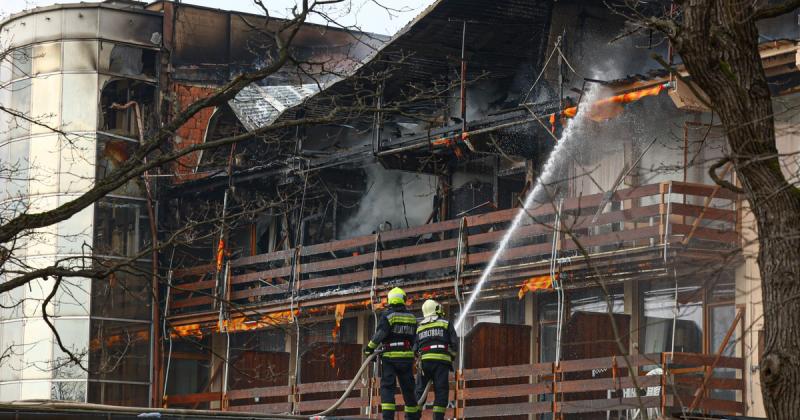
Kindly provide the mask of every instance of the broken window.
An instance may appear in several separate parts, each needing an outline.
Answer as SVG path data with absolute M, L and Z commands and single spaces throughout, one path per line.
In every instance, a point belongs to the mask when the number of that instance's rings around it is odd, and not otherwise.
M 103 73 L 108 73 L 116 75 L 138 77 L 155 78 L 157 74 L 158 53 L 154 50 L 140 48 L 128 45 L 105 42 L 100 42 L 99 58 L 100 60 L 99 71 Z
M 125 109 L 114 109 L 113 104 L 124 105 L 131 101 L 138 102 L 145 130 L 151 118 L 156 90 L 154 86 L 148 83 L 129 79 L 112 79 L 106 81 L 103 85 L 101 92 L 100 106 L 101 106 L 100 120 L 98 124 L 101 130 L 117 135 L 124 136 L 138 140 L 139 132 L 133 105 Z
M 116 170 L 132 156 L 137 147 L 137 143 L 128 140 L 116 139 L 102 134 L 98 134 L 97 151 L 97 172 L 96 176 L 98 181 L 103 179 Z M 128 181 L 113 192 L 113 194 L 134 197 L 144 197 L 143 185 L 140 179 L 135 178 Z

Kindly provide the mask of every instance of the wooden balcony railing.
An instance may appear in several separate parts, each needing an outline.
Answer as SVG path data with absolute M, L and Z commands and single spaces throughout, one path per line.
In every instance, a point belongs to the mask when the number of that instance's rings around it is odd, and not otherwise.
M 316 294 L 370 285 L 373 278 L 378 284 L 401 279 L 405 282 L 449 276 L 453 274 L 462 218 L 419 226 L 240 258 L 229 262 L 226 273 L 216 273 L 213 264 L 175 270 L 169 314 L 173 315 L 212 311 L 218 297 L 240 305 L 256 305 L 284 299 L 292 292 L 299 299 Z M 598 194 L 565 199 L 561 204 L 561 229 L 571 234 L 560 234 L 559 257 L 574 256 L 580 247 L 592 253 L 670 246 L 729 250 L 738 246 L 736 195 L 714 186 L 672 181 L 619 190 L 610 195 Z M 536 221 L 520 227 L 500 261 L 501 266 L 513 266 L 545 261 L 550 258 L 553 231 L 550 224 L 555 218 L 555 204 L 546 204 L 528 212 Z M 463 236 L 468 247 L 467 269 L 479 270 L 489 260 L 511 221 L 519 210 L 515 208 L 465 217 Z M 527 273 L 518 273 L 519 279 Z
M 687 409 L 699 394 L 696 411 L 730 414 L 745 414 L 744 359 L 735 357 L 720 357 L 717 361 L 714 355 L 687 353 L 656 353 L 644 355 L 620 356 L 563 361 L 559 364 L 543 363 L 472 369 L 465 369 L 456 387 L 455 378 L 451 376 L 451 399 L 456 407 L 448 409 L 447 418 L 492 418 L 532 414 L 622 412 L 632 415 L 639 410 L 648 410 L 651 419 L 658 413 L 672 413 Z M 166 403 L 170 407 L 190 407 L 200 402 L 214 403 L 226 410 L 260 413 L 290 412 L 311 413 L 324 410 L 336 400 L 329 395 L 314 398 L 312 394 L 339 392 L 344 390 L 348 382 L 342 380 L 213 393 L 168 396 Z M 369 395 L 377 395 L 376 382 L 365 379 L 346 401 L 341 410 L 357 411 L 363 416 L 369 404 Z M 377 418 L 379 400 L 373 399 L 371 418 Z M 277 399 L 281 402 L 258 403 L 267 398 Z M 703 387 L 704 375 L 709 377 Z M 395 400 L 402 405 L 399 394 Z M 428 397 L 429 404 L 433 398 L 432 393 Z M 431 416 L 428 408 L 425 418 Z

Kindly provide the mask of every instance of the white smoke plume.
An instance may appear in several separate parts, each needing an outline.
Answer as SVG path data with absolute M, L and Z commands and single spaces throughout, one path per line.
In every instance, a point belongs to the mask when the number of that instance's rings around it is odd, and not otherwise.
M 393 229 L 405 228 L 407 219 L 409 226 L 416 226 L 424 224 L 432 212 L 433 206 L 433 198 L 436 192 L 436 178 L 431 175 L 384 169 L 378 163 L 364 168 L 367 175 L 367 191 L 360 201 L 357 211 L 343 223 L 340 229 L 340 239 L 369 234 L 377 230 L 379 225 L 389 222 Z

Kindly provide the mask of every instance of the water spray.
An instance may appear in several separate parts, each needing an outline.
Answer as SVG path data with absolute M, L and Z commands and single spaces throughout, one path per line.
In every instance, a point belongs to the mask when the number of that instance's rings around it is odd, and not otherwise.
M 553 175 L 560 160 L 561 155 L 567 151 L 574 138 L 579 136 L 574 135 L 577 123 L 582 120 L 578 111 L 577 117 L 569 121 L 565 128 L 562 136 L 550 154 L 541 174 L 534 187 L 526 196 L 520 209 L 515 216 L 510 226 L 503 236 L 497 248 L 483 272 L 469 298 L 463 308 L 455 324 L 455 328 L 463 335 L 463 330 L 460 329 L 481 291 L 485 283 L 491 274 L 524 218 L 528 210 L 543 190 Z M 591 96 L 597 91 L 590 91 L 587 96 Z

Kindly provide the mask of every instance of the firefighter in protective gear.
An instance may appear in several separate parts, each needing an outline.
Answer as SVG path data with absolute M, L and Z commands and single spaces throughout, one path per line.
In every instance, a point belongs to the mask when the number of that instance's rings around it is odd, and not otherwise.
M 413 372 L 414 356 L 414 342 L 417 324 L 415 316 L 406 310 L 405 304 L 406 298 L 405 292 L 399 288 L 393 288 L 388 295 L 388 308 L 381 316 L 375 334 L 364 350 L 365 355 L 371 355 L 379 345 L 383 344 L 383 350 L 381 354 L 382 368 L 380 389 L 382 418 L 386 420 L 394 420 L 396 408 L 395 401 L 396 382 L 399 382 L 405 405 L 404 410 L 406 420 L 414 420 L 419 419 L 419 409 L 415 397 Z
M 418 401 L 420 399 L 428 382 L 432 380 L 434 391 L 433 420 L 443 420 L 448 403 L 449 383 L 448 377 L 457 351 L 458 337 L 452 324 L 444 318 L 444 313 L 440 304 L 430 299 L 425 301 L 422 307 L 423 317 L 417 329 L 415 350 L 419 355 L 421 363 L 421 373 L 417 382 L 415 393 Z

